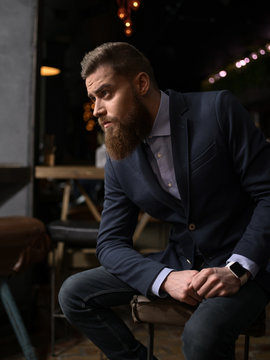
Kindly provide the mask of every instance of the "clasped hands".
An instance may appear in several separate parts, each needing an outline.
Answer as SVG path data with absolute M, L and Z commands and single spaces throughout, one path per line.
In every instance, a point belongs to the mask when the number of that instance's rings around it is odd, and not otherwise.
M 174 271 L 169 274 L 161 286 L 161 289 L 168 293 L 173 298 L 179 301 L 184 302 L 190 305 L 196 306 L 204 299 L 220 296 L 227 296 L 232 295 L 238 291 L 241 285 L 240 280 L 235 277 L 227 267 L 214 267 L 212 268 L 205 268 L 200 271 L 192 270 Z

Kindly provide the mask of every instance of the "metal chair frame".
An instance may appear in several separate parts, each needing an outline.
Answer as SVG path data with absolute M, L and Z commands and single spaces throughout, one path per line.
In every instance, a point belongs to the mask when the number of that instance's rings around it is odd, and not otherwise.
M 11 292 L 7 283 L 4 279 L 0 285 L 0 296 L 4 307 L 17 338 L 23 352 L 24 356 L 26 360 L 37 360 L 37 358 L 29 337 L 27 330 L 23 322 L 22 318 L 15 302 Z

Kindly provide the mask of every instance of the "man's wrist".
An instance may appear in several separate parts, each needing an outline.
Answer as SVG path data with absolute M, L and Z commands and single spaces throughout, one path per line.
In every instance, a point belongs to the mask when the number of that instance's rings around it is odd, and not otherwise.
M 242 255 L 238 254 L 232 254 L 228 260 L 227 259 L 226 263 L 233 262 L 237 262 L 241 264 L 250 274 L 250 276 L 254 279 L 259 271 L 260 269 L 258 265 L 252 260 Z
M 234 276 L 240 280 L 241 286 L 243 286 L 248 280 L 250 275 L 249 271 L 245 269 L 242 265 L 237 262 L 232 262 L 234 261 L 230 262 L 225 266 L 232 272 L 232 273 Z
M 163 268 L 154 281 L 151 288 L 151 292 L 155 295 L 160 297 L 164 297 L 165 295 L 163 288 L 162 290 L 162 285 L 164 281 L 171 272 L 175 270 L 165 267 L 167 268 Z

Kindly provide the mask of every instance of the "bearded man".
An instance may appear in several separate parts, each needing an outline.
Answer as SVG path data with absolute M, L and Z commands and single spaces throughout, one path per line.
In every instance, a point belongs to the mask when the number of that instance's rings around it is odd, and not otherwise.
M 78 328 L 112 360 L 146 359 L 146 349 L 133 335 L 124 322 L 113 312 L 112 307 L 129 303 L 135 294 L 142 294 L 149 297 L 169 297 L 194 307 L 194 313 L 187 322 L 182 334 L 183 344 L 182 350 L 186 360 L 232 360 L 234 356 L 234 346 L 238 335 L 254 321 L 270 300 L 270 269 L 269 264 L 270 244 L 270 146 L 259 129 L 255 127 L 248 113 L 229 91 L 181 93 L 170 90 L 164 92 L 159 89 L 149 60 L 137 49 L 128 43 L 117 42 L 103 44 L 86 54 L 82 62 L 82 77 L 85 81 L 88 96 L 94 103 L 94 113 L 105 133 L 105 143 L 108 154 L 105 170 L 105 197 L 96 250 L 101 266 L 78 273 L 65 280 L 59 294 L 59 301 L 66 318 Z M 132 239 L 140 209 L 154 217 L 171 224 L 172 228 L 165 251 L 145 256 L 133 249 Z

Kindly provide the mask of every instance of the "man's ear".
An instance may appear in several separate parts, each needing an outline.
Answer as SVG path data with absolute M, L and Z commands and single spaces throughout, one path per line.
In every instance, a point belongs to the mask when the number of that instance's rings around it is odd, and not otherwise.
M 147 73 L 143 72 L 141 72 L 137 74 L 134 81 L 135 83 L 136 91 L 137 89 L 137 94 L 142 96 L 144 95 L 148 92 L 150 85 L 150 79 Z

